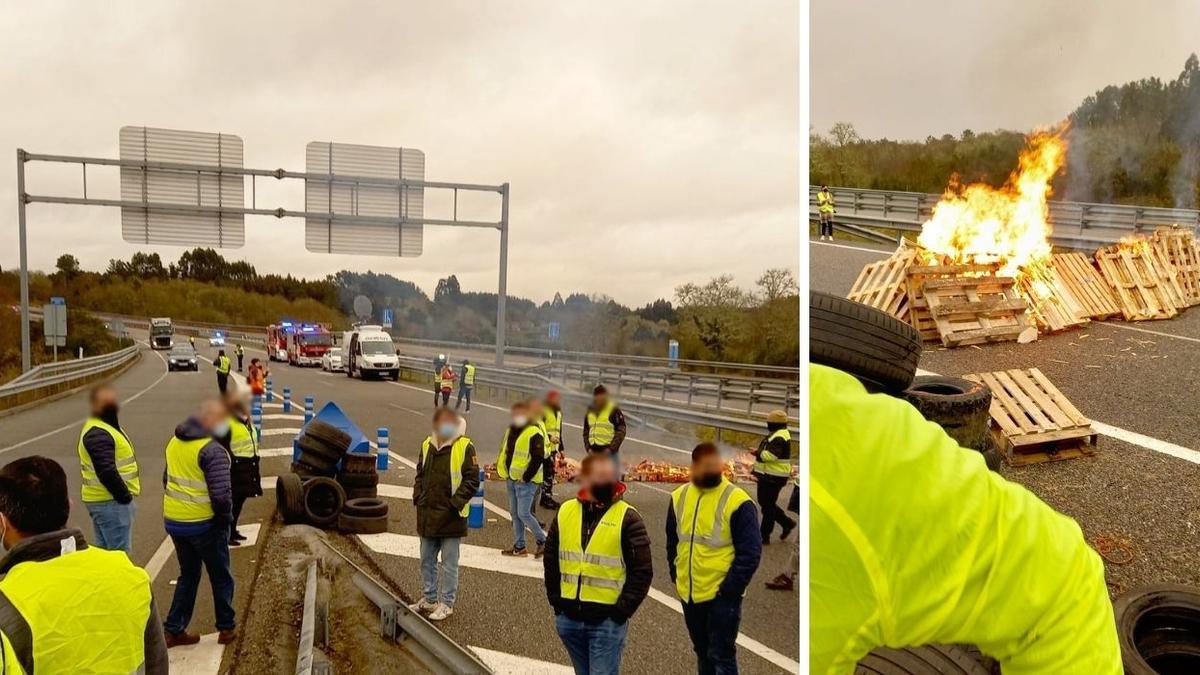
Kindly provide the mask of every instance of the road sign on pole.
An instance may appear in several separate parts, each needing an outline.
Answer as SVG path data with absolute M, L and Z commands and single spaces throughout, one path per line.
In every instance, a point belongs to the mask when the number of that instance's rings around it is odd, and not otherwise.
M 394 317 L 392 308 L 383 308 L 382 313 L 382 328 L 389 329 L 393 327 L 393 321 Z
M 46 346 L 53 347 L 54 360 L 57 361 L 57 348 L 66 346 L 67 326 L 67 309 L 64 298 L 53 297 L 50 304 L 43 305 L 43 332 Z
M 548 336 L 551 341 L 557 342 L 560 334 L 560 324 L 557 322 L 551 322 L 549 325 Z

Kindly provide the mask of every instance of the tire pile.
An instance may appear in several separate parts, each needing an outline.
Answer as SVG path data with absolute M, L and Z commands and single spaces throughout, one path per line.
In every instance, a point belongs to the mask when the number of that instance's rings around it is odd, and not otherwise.
M 348 452 L 351 437 L 340 429 L 319 420 L 312 420 L 298 440 L 299 456 L 291 467 L 292 472 L 278 477 L 276 486 L 277 508 L 285 524 L 305 523 L 324 529 L 335 527 L 341 532 L 354 534 L 371 534 L 387 532 L 388 504 L 378 498 L 378 477 L 375 454 Z

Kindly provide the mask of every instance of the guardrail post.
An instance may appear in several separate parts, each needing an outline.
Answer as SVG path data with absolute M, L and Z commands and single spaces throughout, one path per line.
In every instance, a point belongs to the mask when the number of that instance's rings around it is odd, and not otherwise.
M 268 377 L 265 382 L 266 388 L 266 400 L 271 403 L 274 399 L 272 379 Z
M 377 430 L 377 470 L 387 470 L 388 466 L 389 452 L 389 430 L 385 427 L 379 427 Z
M 721 408 L 722 401 L 724 394 L 724 386 L 726 382 L 725 378 L 720 378 L 717 383 L 716 400 L 716 406 L 719 411 Z
M 306 426 L 312 419 L 314 415 L 314 397 L 306 395 L 304 398 L 304 422 Z
M 692 405 L 695 385 L 695 376 L 689 376 L 688 388 L 687 397 L 687 405 Z
M 468 518 L 468 525 L 470 528 L 477 529 L 483 528 L 485 524 L 485 509 L 484 505 L 485 499 L 485 472 L 481 467 L 479 470 L 479 485 L 475 494 L 471 500 Z
M 282 407 L 284 413 L 290 413 L 291 407 L 291 394 L 290 387 L 283 387 L 283 400 Z

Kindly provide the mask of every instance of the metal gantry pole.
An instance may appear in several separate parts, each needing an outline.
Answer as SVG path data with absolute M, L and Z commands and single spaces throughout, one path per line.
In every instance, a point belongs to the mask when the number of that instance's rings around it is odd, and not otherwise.
M 25 151 L 17 148 L 17 188 L 19 243 L 21 322 L 22 372 L 28 372 L 31 368 L 31 346 L 28 267 L 27 254 L 25 181 L 24 169 L 25 165 Z
M 502 204 L 501 208 L 499 264 L 499 276 L 497 306 L 496 344 L 496 365 L 501 368 L 504 364 L 504 356 L 506 337 L 506 303 L 507 281 L 508 245 L 509 195 L 509 183 L 504 183 L 501 187 Z

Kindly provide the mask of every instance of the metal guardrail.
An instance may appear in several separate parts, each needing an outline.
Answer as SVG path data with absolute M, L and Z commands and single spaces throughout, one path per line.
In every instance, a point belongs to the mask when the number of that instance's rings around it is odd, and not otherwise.
M 138 347 L 134 345 L 111 353 L 71 360 L 40 364 L 13 380 L 0 386 L 0 399 L 33 391 L 43 388 L 82 382 L 89 378 L 121 366 L 138 357 Z
M 295 671 L 295 675 L 330 675 L 332 671 L 331 665 L 325 660 L 316 658 L 314 652 L 314 644 L 326 644 L 328 637 L 327 623 L 328 619 L 328 606 L 320 602 L 318 598 L 317 576 L 319 563 L 317 559 L 313 559 L 310 563 L 307 571 L 302 610 L 302 619 Z
M 1112 244 L 1127 236 L 1151 233 L 1155 227 L 1176 224 L 1194 229 L 1200 228 L 1200 210 L 1059 201 L 1050 201 L 1048 222 L 1053 226 L 1052 243 L 1068 249 Z M 938 194 L 839 187 L 830 187 L 836 204 L 835 221 L 859 226 L 878 227 L 908 231 L 920 231 L 921 224 L 931 217 L 933 208 L 943 196 Z M 817 216 L 817 186 L 810 186 L 809 213 L 814 220 Z

